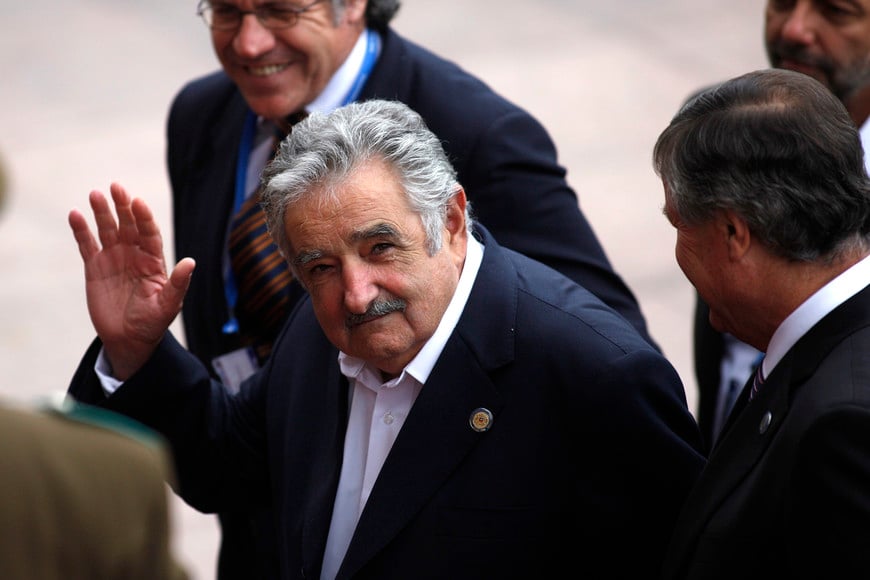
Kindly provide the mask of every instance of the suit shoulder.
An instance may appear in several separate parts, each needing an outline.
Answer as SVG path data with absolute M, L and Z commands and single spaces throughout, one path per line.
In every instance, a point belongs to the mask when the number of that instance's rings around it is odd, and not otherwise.
M 547 265 L 507 248 L 500 248 L 510 259 L 517 271 L 519 292 L 534 302 L 533 310 L 538 311 L 545 309 L 551 310 L 555 315 L 551 317 L 553 324 L 565 324 L 564 332 L 568 332 L 568 327 L 581 328 L 598 336 L 613 347 L 625 352 L 648 349 L 655 354 L 659 354 L 637 331 L 625 318 L 583 286 Z
M 83 478 L 88 466 L 114 470 L 127 471 L 129 475 L 118 474 L 119 479 L 125 480 L 136 475 L 157 482 L 171 479 L 172 471 L 168 447 L 160 435 L 144 426 L 110 411 L 77 403 L 51 404 L 17 407 L 9 405 L 0 406 L 0 417 L 2 421 L 0 443 L 0 459 L 8 465 L 19 465 L 21 469 L 49 471 L 62 470 L 64 465 L 76 465 L 76 472 L 81 471 Z
M 144 445 L 154 448 L 162 448 L 164 444 L 162 437 L 155 431 L 139 422 L 126 416 L 103 408 L 76 402 L 66 397 L 62 402 L 46 405 L 46 411 L 70 422 L 86 425 L 121 435 Z
M 397 81 L 394 77 L 388 83 L 378 82 L 372 83 L 384 90 L 388 85 L 401 87 L 406 84 L 409 93 L 406 100 L 402 95 L 372 95 L 383 98 L 402 98 L 426 119 L 427 124 L 437 123 L 445 118 L 466 120 L 475 126 L 481 122 L 511 113 L 529 114 L 523 109 L 494 90 L 481 78 L 463 68 L 455 62 L 447 59 L 416 43 L 390 31 L 385 36 L 386 46 L 382 74 L 393 75 L 398 72 L 406 77 Z M 462 124 L 453 129 L 463 129 Z
M 181 87 L 174 97 L 170 109 L 170 117 L 174 114 L 188 114 L 195 113 L 201 115 L 203 109 L 207 110 L 222 107 L 226 101 L 238 92 L 236 86 L 223 71 L 218 71 L 199 77 L 188 82 Z
M 127 570 L 127 578 L 186 578 L 186 573 L 170 556 L 168 496 L 165 483 L 172 472 L 168 451 L 144 444 L 140 432 L 132 436 L 127 428 L 105 420 L 103 413 L 82 415 L 79 409 L 46 410 L 38 406 L 3 405 L 0 409 L 0 460 L 4 473 L 0 486 L 0 494 L 16 500 L 0 503 L 0 531 L 5 539 L 0 549 L 0 578 L 64 577 L 114 578 L 119 570 Z M 44 574 L 60 563 L 51 558 L 45 560 L 46 550 L 58 550 L 57 538 L 73 539 L 79 549 L 64 552 L 63 569 Z

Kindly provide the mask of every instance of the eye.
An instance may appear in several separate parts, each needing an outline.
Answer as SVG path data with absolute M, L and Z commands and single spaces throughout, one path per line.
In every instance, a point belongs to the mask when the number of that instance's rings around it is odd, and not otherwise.
M 830 2 L 823 6 L 822 11 L 833 20 L 856 16 L 859 14 L 854 5 L 847 2 Z
M 373 255 L 380 255 L 385 253 L 389 251 L 396 246 L 393 245 L 395 244 L 383 242 L 372 245 L 370 253 Z
M 796 0 L 771 0 L 769 4 L 772 9 L 778 12 L 789 10 L 793 8 Z
M 272 21 L 283 24 L 294 24 L 300 12 L 299 8 L 289 4 L 266 4 L 259 7 L 258 12 L 265 18 Z
M 231 18 L 239 14 L 238 8 L 230 4 L 226 3 L 217 2 L 215 3 L 211 3 L 211 9 L 213 13 L 216 17 L 226 18 L 227 17 Z
M 312 276 L 321 275 L 330 271 L 333 269 L 333 265 L 322 263 L 317 263 L 310 266 L 305 270 Z

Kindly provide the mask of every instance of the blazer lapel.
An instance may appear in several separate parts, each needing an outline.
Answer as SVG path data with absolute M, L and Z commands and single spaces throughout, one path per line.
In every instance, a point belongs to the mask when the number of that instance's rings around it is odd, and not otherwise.
M 405 40 L 397 35 L 391 28 L 380 35 L 383 40 L 381 53 L 368 81 L 361 92 L 359 100 L 378 99 L 398 100 L 407 103 L 410 92 L 411 77 L 410 70 L 411 61 L 406 57 Z
M 337 363 L 329 366 L 327 378 L 325 382 L 326 394 L 326 406 L 339 409 L 338 413 L 322 412 L 317 420 L 319 427 L 316 431 L 312 430 L 308 434 L 317 435 L 305 443 L 317 447 L 312 456 L 316 459 L 311 466 L 311 489 L 315 491 L 307 504 L 302 535 L 304 569 L 309 570 L 320 570 L 327 539 L 341 468 L 345 433 L 347 428 L 349 387 L 347 380 L 341 373 Z M 295 475 L 291 473 L 287 477 L 291 482 Z M 291 430 L 294 436 L 298 436 L 298 430 Z M 330 350 L 337 358 L 337 350 Z
M 202 149 L 189 164 L 189 176 L 184 183 L 184 190 L 174 193 L 175 247 L 180 256 L 190 256 L 203 264 L 222 264 L 227 224 L 233 204 L 237 152 L 239 148 L 246 107 L 240 94 L 234 93 L 226 107 L 210 119 L 211 126 L 202 132 Z M 223 290 L 224 279 L 221 267 L 199 270 L 192 280 L 185 304 L 185 325 L 193 344 L 200 348 L 205 348 L 209 357 L 222 353 L 234 344 L 233 340 L 220 334 L 218 328 L 227 320 L 228 308 Z M 217 330 L 219 338 L 210 338 Z M 226 163 L 227 156 L 233 159 L 232 163 Z
M 193 189 L 199 192 L 211 192 L 209 199 L 198 197 L 190 197 L 190 203 L 196 205 L 188 210 L 205 214 L 208 218 L 201 221 L 200 226 L 208 226 L 209 235 L 204 237 L 204 231 L 199 231 L 197 236 L 216 252 L 222 252 L 225 232 L 234 200 L 234 190 L 237 156 L 240 145 L 244 122 L 248 110 L 239 93 L 235 93 L 229 105 L 215 119 L 210 131 L 209 141 L 205 146 L 211 149 L 202 157 L 208 161 L 194 166 Z M 226 164 L 228 152 L 232 157 L 234 163 Z M 213 219 L 217 215 L 222 219 Z
M 721 437 L 712 450 L 708 463 L 693 487 L 682 509 L 664 566 L 665 578 L 682 577 L 685 572 L 683 568 L 694 551 L 698 538 L 712 516 L 726 499 L 743 481 L 763 455 L 783 421 L 789 406 L 788 386 L 790 382 L 790 372 L 778 366 L 765 383 L 764 388 L 751 403 L 747 401 L 748 385 L 743 391 Z

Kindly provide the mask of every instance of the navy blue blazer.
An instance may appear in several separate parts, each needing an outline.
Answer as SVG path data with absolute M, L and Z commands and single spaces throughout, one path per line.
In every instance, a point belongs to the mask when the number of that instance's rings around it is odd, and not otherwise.
M 556 577 L 568 569 L 584 577 L 653 578 L 659 574 L 666 543 L 685 497 L 704 463 L 699 431 L 687 407 L 683 387 L 673 367 L 624 320 L 587 291 L 550 268 L 500 246 L 481 227 L 486 252 L 464 312 L 390 451 L 363 513 L 337 578 L 385 578 L 452 579 Z M 80 400 L 102 404 L 143 421 L 167 435 L 176 457 L 182 497 L 201 511 L 245 509 L 269 503 L 275 518 L 283 578 L 318 578 L 340 471 L 348 410 L 348 383 L 339 370 L 336 348 L 327 341 L 305 297 L 291 315 L 266 366 L 232 396 L 210 378 L 207 369 L 168 335 L 147 365 L 108 399 L 103 398 L 93 367 L 100 343 L 95 343 L 77 371 L 69 391 Z M 475 432 L 468 423 L 473 410 L 483 407 L 493 412 L 492 427 L 486 432 Z
M 558 165 L 555 147 L 545 129 L 530 115 L 494 92 L 477 78 L 389 30 L 384 35 L 381 55 L 359 99 L 381 98 L 402 101 L 422 115 L 431 130 L 440 138 L 466 192 L 477 219 L 504 245 L 550 265 L 580 283 L 625 316 L 651 343 L 643 317 L 633 294 L 611 266 L 595 234 L 579 208 L 577 196 L 565 181 L 565 169 Z M 187 346 L 207 364 L 215 357 L 240 347 L 235 336 L 222 334 L 221 327 L 228 318 L 222 272 L 225 239 L 234 196 L 234 173 L 247 105 L 231 80 L 221 71 L 188 84 L 175 99 L 169 115 L 167 160 L 173 195 L 175 257 L 194 257 L 198 264 L 182 314 Z
M 730 579 L 811 578 L 862 579 L 870 577 L 870 442 L 870 286 L 825 316 L 790 349 L 771 373 L 753 401 L 748 403 L 746 387 L 713 450 L 707 465 L 685 505 L 670 548 L 665 579 Z

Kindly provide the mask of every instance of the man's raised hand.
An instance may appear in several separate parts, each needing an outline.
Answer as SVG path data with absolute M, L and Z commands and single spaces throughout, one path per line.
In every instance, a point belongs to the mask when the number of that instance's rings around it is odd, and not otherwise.
M 161 233 L 150 209 L 142 199 L 133 199 L 120 184 L 113 183 L 110 189 L 117 216 L 117 221 L 104 194 L 96 190 L 91 192 L 89 198 L 95 221 L 99 243 L 92 232 L 84 215 L 75 208 L 69 213 L 69 221 L 84 264 L 88 310 L 93 324 L 102 342 L 116 379 L 126 380 L 146 362 L 181 309 L 195 264 L 191 258 L 183 258 L 167 276 Z

